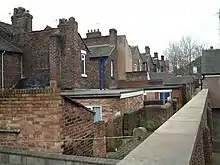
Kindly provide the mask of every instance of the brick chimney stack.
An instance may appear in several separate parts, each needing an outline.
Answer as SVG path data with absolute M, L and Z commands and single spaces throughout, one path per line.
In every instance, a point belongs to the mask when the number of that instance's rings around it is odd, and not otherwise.
M 33 17 L 29 12 L 29 10 L 26 10 L 26 9 L 22 7 L 17 7 L 19 8 L 14 8 L 14 12 L 12 18 L 11 16 L 12 25 L 13 25 L 22 29 L 26 32 L 31 32 L 32 30 L 32 21 Z
M 158 53 L 156 52 L 154 52 L 154 58 L 158 58 Z
M 145 53 L 148 55 L 150 55 L 150 47 L 149 46 L 145 46 Z
M 99 30 L 99 29 L 96 30 L 95 28 L 94 31 L 92 30 L 89 31 L 88 29 L 88 32 L 86 34 L 87 38 L 92 38 L 101 37 L 102 35 L 100 31 Z
M 56 86 L 59 87 L 60 87 L 61 83 L 61 52 L 60 39 L 61 37 L 60 32 L 58 29 L 57 31 L 50 35 L 50 37 L 49 55 L 50 73 L 50 81 L 52 82 L 56 82 Z

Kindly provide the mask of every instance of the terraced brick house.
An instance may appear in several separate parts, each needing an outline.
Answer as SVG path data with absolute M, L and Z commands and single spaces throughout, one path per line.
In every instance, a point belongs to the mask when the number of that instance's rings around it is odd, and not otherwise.
M 141 56 L 141 54 L 139 50 L 138 46 L 130 46 L 131 51 L 132 55 L 132 71 L 142 71 L 142 66 L 143 62 Z
M 208 88 L 209 90 L 210 97 L 211 103 L 210 105 L 212 109 L 219 109 L 220 107 L 220 103 L 218 99 L 220 96 L 220 64 L 219 66 L 220 58 L 220 49 L 216 49 L 210 48 L 212 49 L 204 50 L 203 49 L 202 54 L 201 73 L 202 76 L 201 83 L 202 88 Z
M 66 19 L 60 19 L 57 28 L 52 28 L 47 25 L 45 29 L 38 31 L 32 31 L 32 22 L 33 16 L 24 8 L 20 7 L 14 9 L 13 15 L 11 18 L 12 24 L 8 24 L 0 21 L 0 48 L 2 65 L 1 70 L 1 88 L 12 88 L 17 82 L 20 86 L 23 83 L 29 84 L 30 87 L 49 86 L 49 80 L 57 80 L 58 86 L 63 89 L 90 88 L 92 84 L 88 78 L 90 73 L 86 71 L 89 66 L 89 50 L 78 32 L 78 24 L 73 17 Z
M 88 31 L 84 40 L 89 49 L 90 53 L 91 51 L 89 58 L 91 66 L 92 67 L 88 68 L 88 72 L 91 72 L 92 77 L 91 75 L 90 79 L 92 83 L 93 81 L 92 88 L 109 89 L 117 88 L 118 84 L 118 80 L 122 80 L 125 79 L 125 73 L 128 71 L 132 71 L 132 57 L 130 49 L 125 35 L 117 35 L 117 30 L 115 29 L 110 29 L 109 31 L 109 35 L 103 36 L 99 30 L 94 30 Z

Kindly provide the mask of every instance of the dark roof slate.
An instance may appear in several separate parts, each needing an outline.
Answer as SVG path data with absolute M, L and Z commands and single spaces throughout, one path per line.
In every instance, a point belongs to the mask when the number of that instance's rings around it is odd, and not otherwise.
M 202 66 L 201 70 L 202 74 L 220 74 L 220 49 L 215 49 L 211 50 L 203 50 L 202 53 L 202 60 L 201 64 Z
M 136 50 L 138 49 L 138 46 L 130 46 L 131 54 L 134 55 Z
M 22 53 L 23 51 L 19 48 L 11 43 L 0 36 L 0 51 L 14 52 L 18 53 Z
M 162 79 L 165 85 L 171 85 L 175 84 L 176 85 L 185 84 L 192 83 L 194 80 L 193 76 L 179 76 L 179 77 L 169 73 L 163 72 L 155 73 L 157 72 L 150 72 L 149 75 L 151 80 L 158 80 Z
M 88 47 L 90 52 L 90 58 L 100 57 L 103 56 L 110 56 L 112 52 L 115 48 L 115 47 L 116 46 L 107 44 L 105 45 L 100 45 L 90 46 Z
M 24 32 L 19 28 L 14 26 L 0 21 L 0 30 L 1 30 L 6 33 L 9 34 L 14 34 Z
M 147 62 L 148 60 L 149 57 L 150 59 L 150 55 L 146 55 L 146 53 L 141 53 L 140 56 L 141 54 L 141 58 L 143 62 Z

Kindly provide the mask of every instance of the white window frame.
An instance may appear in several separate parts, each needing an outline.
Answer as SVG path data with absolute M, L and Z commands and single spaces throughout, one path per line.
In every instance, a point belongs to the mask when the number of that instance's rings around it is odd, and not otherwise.
M 142 71 L 142 64 L 140 59 L 138 60 L 139 64 L 139 71 Z
M 103 119 L 102 106 L 97 105 L 94 105 L 90 106 L 85 106 L 88 108 L 92 111 L 94 112 L 94 109 L 92 108 L 100 108 L 101 119 L 98 121 L 102 121 Z M 95 115 L 94 118 L 95 120 Z
M 138 68 L 137 64 L 134 64 L 134 71 L 137 71 L 138 69 Z
M 114 76 L 114 67 L 113 60 L 111 60 L 110 65 L 110 75 L 112 79 Z
M 81 51 L 81 59 L 83 62 L 83 71 L 81 72 L 84 72 L 80 75 L 83 77 L 87 77 L 86 70 L 86 51 L 82 50 Z

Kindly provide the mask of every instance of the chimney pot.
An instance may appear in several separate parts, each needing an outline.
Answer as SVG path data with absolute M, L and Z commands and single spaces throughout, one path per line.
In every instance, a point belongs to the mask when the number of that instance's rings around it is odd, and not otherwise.
M 158 58 L 158 53 L 156 52 L 154 52 L 154 58 Z
M 210 49 L 213 49 L 213 46 L 210 46 Z
M 161 55 L 161 61 L 164 61 L 164 55 Z
M 94 32 L 96 32 L 96 29 L 94 29 Z

